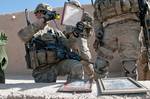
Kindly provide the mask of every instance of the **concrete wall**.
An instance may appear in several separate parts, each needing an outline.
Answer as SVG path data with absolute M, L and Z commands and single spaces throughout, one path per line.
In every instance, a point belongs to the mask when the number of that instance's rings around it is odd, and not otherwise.
M 0 15 L 0 31 L 2 31 L 6 33 L 8 37 L 8 45 L 7 43 L 6 48 L 9 60 L 8 69 L 7 67 L 6 73 L 11 74 L 31 74 L 31 70 L 27 70 L 26 66 L 25 57 L 24 59 L 25 54 L 24 43 L 22 42 L 21 41 L 17 35 L 17 32 L 22 28 L 26 26 L 26 22 L 24 12 L 18 12 L 20 13 L 15 13 L 3 15 Z M 91 52 L 93 57 L 93 62 L 95 59 L 96 55 L 94 49 L 93 50 L 92 45 L 94 41 L 94 35 L 90 38 L 89 39 L 89 44 Z M 112 66 L 110 66 L 110 70 L 115 71 L 119 71 L 121 70 L 117 67 L 119 63 L 115 61 L 117 59 L 113 60 L 115 64 Z M 85 10 L 89 12 L 92 16 L 93 14 L 93 7 L 90 5 L 84 5 Z M 35 19 L 34 15 L 30 11 L 30 15 L 31 21 L 34 21 Z M 58 8 L 56 9 L 61 15 L 62 13 L 62 8 Z M 63 30 L 63 26 L 60 25 L 60 21 L 57 22 L 57 23 L 61 30 Z M 13 14 L 15 17 L 16 15 L 16 19 L 12 19 Z
M 18 32 L 20 28 L 24 27 L 26 23 L 25 22 L 27 21 L 25 21 L 23 13 L 14 13 L 16 14 L 12 14 L 2 15 L 0 17 L 0 31 L 1 31 L 5 32 L 8 37 L 8 43 L 6 47 L 7 52 L 9 60 L 9 62 L 8 67 L 6 72 L 9 73 L 28 73 L 28 72 L 25 66 L 26 62 L 25 64 L 24 56 L 25 52 L 23 43 L 20 40 L 17 35 L 17 31 Z M 16 19 L 14 20 L 12 20 L 12 15 L 15 15 L 16 17 Z

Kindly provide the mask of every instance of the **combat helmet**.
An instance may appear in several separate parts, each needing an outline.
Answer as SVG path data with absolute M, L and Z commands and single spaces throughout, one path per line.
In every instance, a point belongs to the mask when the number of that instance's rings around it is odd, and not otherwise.
M 34 11 L 34 14 L 40 11 L 52 11 L 52 7 L 47 4 L 39 3 L 41 4 L 38 4 Z
M 81 5 L 79 1 L 80 0 L 68 0 L 69 2 L 70 3 L 78 6 L 81 7 Z

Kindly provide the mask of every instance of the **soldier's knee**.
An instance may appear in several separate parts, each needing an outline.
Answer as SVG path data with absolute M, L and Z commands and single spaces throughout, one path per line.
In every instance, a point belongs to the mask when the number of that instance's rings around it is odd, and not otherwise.
M 109 62 L 106 60 L 101 58 L 97 58 L 94 65 L 94 70 L 96 74 L 98 77 L 99 79 L 99 77 L 102 78 L 103 78 L 108 76 L 108 72 Z
M 81 74 L 83 70 L 83 65 L 78 61 L 74 60 L 73 64 L 72 62 L 71 70 L 72 74 Z
M 73 60 L 71 66 L 71 70 L 68 76 L 67 81 L 68 82 L 70 82 L 76 80 L 81 80 L 83 76 L 83 66 L 79 61 Z
M 130 77 L 134 79 L 137 79 L 137 70 L 136 59 L 132 59 L 130 60 L 123 60 L 122 63 L 123 68 L 125 76 L 128 77 Z

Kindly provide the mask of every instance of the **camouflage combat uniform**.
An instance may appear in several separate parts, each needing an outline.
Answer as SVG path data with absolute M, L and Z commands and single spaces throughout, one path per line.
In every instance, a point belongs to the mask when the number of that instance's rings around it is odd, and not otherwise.
M 141 44 L 141 49 L 139 53 L 138 61 L 137 62 L 138 68 L 138 72 L 139 76 L 138 74 L 138 80 L 150 80 L 150 67 L 147 67 L 150 65 L 149 62 L 148 56 L 149 58 L 147 51 L 146 52 L 147 49 L 146 48 L 144 36 L 143 30 L 143 26 L 141 29 L 141 31 L 139 36 L 140 46 Z M 149 3 L 147 3 L 149 7 L 148 8 L 147 10 L 148 10 L 145 16 L 145 20 L 148 31 L 150 30 L 150 22 L 149 24 L 150 20 L 150 13 L 149 6 L 150 7 Z M 148 49 L 150 52 L 149 48 Z M 150 41 L 149 42 L 150 44 Z
M 5 49 L 5 44 L 7 43 L 0 40 L 0 83 L 5 83 L 5 75 L 4 71 L 6 68 L 8 64 L 8 59 Z
M 80 55 L 81 59 L 81 63 L 83 64 L 84 74 L 85 74 L 84 77 L 86 79 L 92 78 L 94 77 L 94 73 L 93 64 L 89 63 L 91 62 L 91 57 L 92 59 L 88 43 L 88 39 L 92 34 L 92 21 L 93 21 L 91 16 L 89 16 L 89 15 L 86 11 L 83 15 L 82 20 L 79 22 L 83 22 L 85 30 L 84 28 L 83 32 L 79 33 L 78 36 L 79 37 L 75 37 L 73 34 L 74 31 L 76 27 L 70 26 L 66 26 L 65 32 L 67 36 L 68 35 L 69 36 L 69 40 L 70 44 L 69 45 L 71 49 L 72 47 L 73 52 L 75 52 Z M 88 19 L 89 17 L 90 21 Z
M 37 40 L 42 41 L 40 46 L 37 45 L 33 43 L 33 49 L 34 50 L 30 51 L 32 65 L 33 71 L 32 75 L 34 78 L 35 82 L 45 82 L 43 83 L 55 82 L 57 78 L 58 75 L 64 75 L 68 74 L 68 81 L 70 81 L 83 78 L 82 77 L 82 65 L 79 61 L 71 59 L 61 59 L 57 57 L 57 50 L 51 49 L 44 47 L 42 47 L 42 45 L 47 44 L 51 45 L 55 45 L 58 41 L 61 42 L 62 45 L 67 46 L 67 42 L 68 43 L 66 38 L 63 34 L 62 32 L 52 29 L 54 28 L 49 27 L 46 23 L 44 24 L 42 19 L 40 20 L 36 20 L 38 21 L 20 30 L 18 34 L 22 40 L 26 43 L 30 41 L 33 41 L 39 39 Z
M 139 53 L 138 62 L 137 60 L 138 70 L 138 80 L 150 80 L 150 71 L 148 67 L 148 58 L 146 54 L 147 54 L 146 51 L 145 47 L 143 51 L 143 48 L 141 48 L 141 52 Z M 142 38 L 141 36 L 140 38 Z
M 119 55 L 121 58 L 122 68 L 123 66 L 125 76 L 128 76 L 133 78 L 136 79 L 137 75 L 137 71 L 136 62 L 138 54 L 139 49 L 139 45 L 138 38 L 140 31 L 140 22 L 138 16 L 139 11 L 138 4 L 138 0 L 96 0 L 94 5 L 95 9 L 94 14 L 94 21 L 96 37 L 95 41 L 93 45 L 97 53 L 97 59 L 95 65 L 95 71 L 99 77 L 106 77 L 108 74 L 108 67 L 110 63 L 110 60 L 113 59 L 113 53 L 117 51 Z

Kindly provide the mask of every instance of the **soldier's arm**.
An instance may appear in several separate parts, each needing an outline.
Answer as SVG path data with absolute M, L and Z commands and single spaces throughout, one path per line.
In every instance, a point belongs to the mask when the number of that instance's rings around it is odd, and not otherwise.
M 41 19 L 40 19 L 33 23 L 20 30 L 18 33 L 18 35 L 21 39 L 23 42 L 27 42 L 32 38 L 34 34 L 38 32 L 39 30 L 44 28 L 45 25 L 44 20 L 42 17 Z
M 90 37 L 92 35 L 93 31 L 93 20 L 92 17 L 90 22 L 88 21 L 87 21 L 83 24 L 85 24 L 85 32 L 87 33 L 87 37 Z

